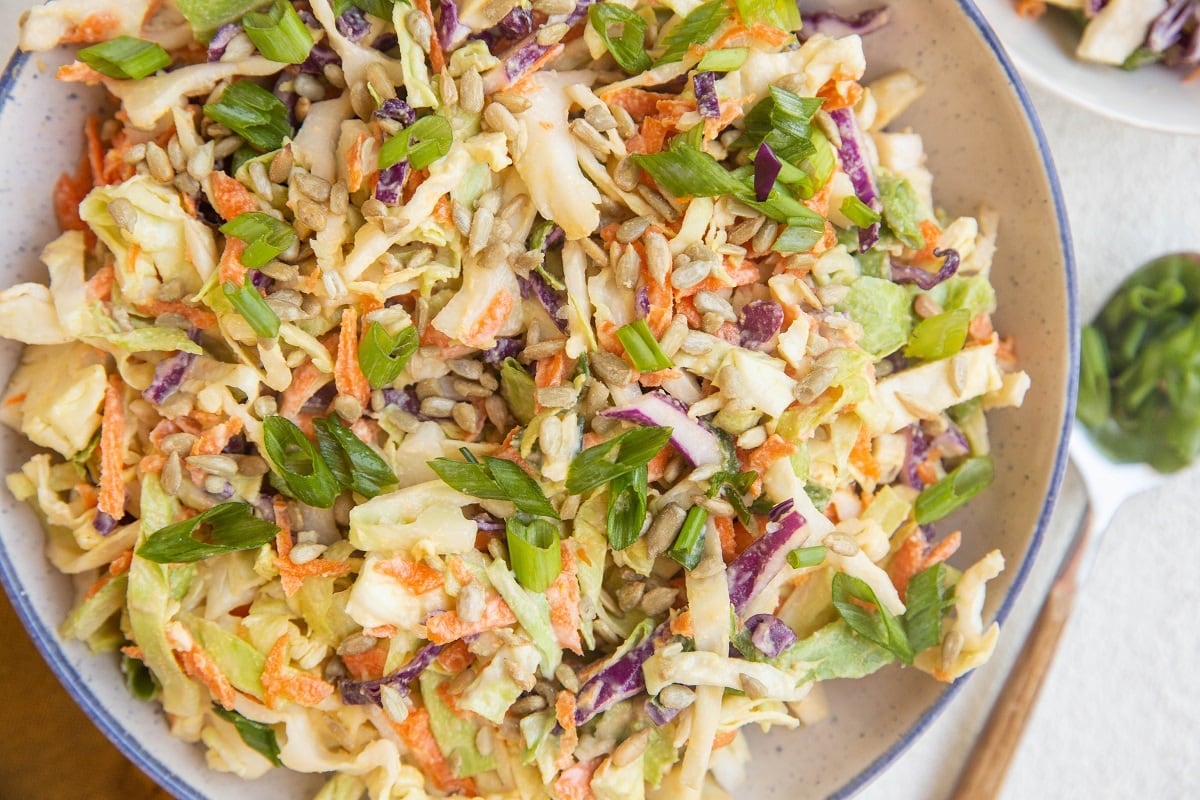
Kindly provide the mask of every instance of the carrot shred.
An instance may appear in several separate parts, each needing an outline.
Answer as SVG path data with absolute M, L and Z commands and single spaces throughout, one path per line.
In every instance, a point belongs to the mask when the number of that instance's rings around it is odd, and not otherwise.
M 215 171 L 210 175 L 211 185 L 211 199 L 214 208 L 221 217 L 227 221 L 231 220 L 241 214 L 255 210 L 259 207 L 253 195 L 237 180 L 220 171 Z
M 1019 16 L 1030 19 L 1036 19 L 1046 12 L 1046 4 L 1041 0 L 1017 0 L 1016 5 L 1016 11 Z
M 79 215 L 79 205 L 92 187 L 92 178 L 89 160 L 84 156 L 80 160 L 75 176 L 63 172 L 54 186 L 53 203 L 57 220 L 62 230 L 88 230 Z
M 216 315 L 210 311 L 178 301 L 149 300 L 135 306 L 138 311 L 146 315 L 155 317 L 170 313 L 177 314 L 184 317 L 195 327 L 203 329 L 211 329 L 217 325 Z
M 60 43 L 95 43 L 111 38 L 113 33 L 120 28 L 121 22 L 117 15 L 108 11 L 99 11 L 88 14 L 81 22 L 72 26 L 62 38 Z
M 961 544 L 961 531 L 955 531 L 948 535 L 931 550 L 922 563 L 921 568 L 926 569 L 944 561 L 951 557 L 959 548 Z
M 339 394 L 350 396 L 358 400 L 363 407 L 367 407 L 370 400 L 371 388 L 358 361 L 358 320 L 357 313 L 351 306 L 343 310 L 337 348 L 337 354 L 334 374 L 336 387 Z
M 435 74 L 440 74 L 445 66 L 445 57 L 441 47 L 439 37 L 435 35 L 430 38 L 429 56 L 432 69 Z M 438 27 L 429 0 L 414 0 L 415 6 L 426 18 L 432 30 L 437 31 Z
M 465 641 L 459 640 L 448 645 L 438 654 L 437 659 L 438 664 L 450 673 L 455 674 L 460 673 L 467 668 L 474 659 L 474 655 L 470 651 Z
M 356 680 L 364 680 L 381 677 L 385 669 L 388 649 L 383 643 L 377 645 L 361 653 L 345 653 L 340 656 L 349 674 Z
M 159 473 L 165 465 L 166 458 L 160 453 L 151 453 L 141 458 L 138 463 L 138 470 L 140 474 L 155 473 Z
M 672 447 L 666 446 L 647 463 L 647 475 L 649 483 L 654 483 L 664 476 L 666 468 L 674 456 L 675 451 Z
M 514 80 L 509 83 L 508 90 L 519 92 L 523 91 L 527 85 L 527 79 L 559 56 L 566 47 L 560 42 L 554 45 L 532 63 Z
M 595 796 L 590 787 L 590 781 L 599 763 L 599 758 L 574 764 L 563 770 L 553 784 L 555 796 L 563 800 L 594 800 Z
M 736 538 L 734 526 L 732 520 L 718 516 L 714 521 L 719 534 L 721 545 L 723 559 L 727 562 L 733 559 L 736 554 Z
M 383 574 L 395 579 L 408 590 L 414 594 L 422 594 L 440 588 L 445 584 L 441 573 L 422 563 L 407 559 L 402 556 L 396 556 L 376 563 L 376 569 Z
M 888 576 L 900 597 L 904 597 L 910 580 L 921 570 L 927 548 L 924 533 L 917 528 L 904 541 L 892 557 L 887 569 Z
M 279 403 L 279 415 L 294 420 L 311 397 L 327 382 L 329 377 L 328 373 L 324 372 L 312 361 L 308 361 L 293 371 L 292 382 L 282 394 Z
M 755 470 L 761 478 L 778 459 L 791 455 L 795 450 L 795 446 L 777 434 L 771 434 L 764 443 L 757 448 L 749 452 L 746 458 L 747 468 Z
M 140 661 L 144 661 L 144 653 L 140 647 L 135 645 L 127 645 L 120 648 L 120 652 L 129 658 Z
M 425 623 L 429 640 L 437 644 L 444 644 L 492 629 L 507 626 L 516 623 L 516 617 L 503 599 L 497 594 L 489 598 L 480 619 L 470 622 L 465 621 L 453 610 L 435 614 L 428 618 Z
M 865 477 L 873 481 L 877 481 L 880 475 L 879 465 L 873 455 L 871 446 L 872 442 L 870 435 L 865 425 L 860 431 L 859 435 L 849 455 L 849 462 Z
M 125 414 L 122 383 L 119 376 L 113 374 L 110 378 L 105 395 L 101 427 L 100 452 L 100 489 L 97 505 L 100 511 L 118 520 L 124 516 L 125 496 L 124 482 L 125 432 Z
M 179 664 L 185 673 L 207 687 L 214 698 L 225 710 L 232 710 L 236 701 L 236 693 L 232 685 L 209 654 L 199 647 L 187 629 L 178 621 L 169 623 L 166 630 L 166 636 Z
M 242 286 L 247 271 L 241 260 L 242 255 L 248 245 L 243 240 L 233 237 L 227 237 L 219 263 L 219 278 L 222 283 L 231 282 L 237 286 Z
M 243 425 L 242 420 L 237 417 L 232 417 L 225 421 L 209 428 L 200 435 L 193 444 L 190 455 L 214 455 L 222 453 L 236 434 L 241 432 Z
M 459 338 L 462 343 L 470 347 L 485 349 L 492 346 L 495 336 L 503 326 L 514 306 L 514 300 L 509 294 L 501 292 L 493 296 L 485 309 L 475 322 Z
M 268 708 L 274 709 L 278 707 L 280 700 L 290 700 L 304 706 L 310 707 L 315 706 L 333 693 L 334 687 L 325 681 L 303 672 L 288 670 L 288 637 L 286 633 L 277 639 L 268 654 L 261 677 L 264 694 L 263 699 Z
M 559 574 L 545 592 L 550 608 L 551 623 L 559 645 L 579 655 L 583 654 L 579 629 L 580 617 L 580 595 L 574 551 L 565 541 L 560 546 L 562 568 Z
M 538 360 L 536 367 L 535 383 L 537 387 L 542 388 L 557 386 L 563 383 L 567 369 L 567 357 L 564 351 L 560 351 L 549 357 Z
M 455 776 L 446 758 L 439 747 L 433 734 L 428 711 L 421 706 L 411 710 L 403 722 L 391 721 L 392 726 L 408 749 L 411 756 L 423 773 L 429 777 L 437 788 L 444 792 L 461 792 L 474 795 L 475 791 L 474 783 L 469 778 L 461 779 Z
M 555 716 L 556 720 L 563 730 L 555 765 L 560 770 L 571 766 L 573 755 L 579 741 L 575 719 L 576 707 L 576 700 L 575 695 L 568 691 L 564 690 L 557 694 L 555 706 Z

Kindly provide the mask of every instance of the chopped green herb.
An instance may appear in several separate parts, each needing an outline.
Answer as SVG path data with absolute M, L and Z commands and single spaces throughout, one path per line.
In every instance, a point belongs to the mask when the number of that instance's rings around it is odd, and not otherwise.
M 957 309 L 932 316 L 922 320 L 914 326 L 904 353 L 906 357 L 930 361 L 946 358 L 960 351 L 965 343 L 971 318 L 970 313 L 964 309 Z
M 448 153 L 453 143 L 453 131 L 449 121 L 442 116 L 432 115 L 421 118 L 386 141 L 379 150 L 378 165 L 380 169 L 386 169 L 406 158 L 413 169 L 424 169 Z
M 702 44 L 708 41 L 725 20 L 729 18 L 732 11 L 724 0 L 713 0 L 696 8 L 666 34 L 661 42 L 665 49 L 656 62 L 656 66 L 681 60 L 693 44 Z
M 155 43 L 128 36 L 122 36 L 78 50 L 77 58 L 98 72 L 110 78 L 136 80 L 144 78 L 171 64 L 171 57 L 162 47 Z
M 709 514 L 707 510 L 700 506 L 694 506 L 689 510 L 682 527 L 674 542 L 668 552 L 669 556 L 689 570 L 694 569 L 702 559 L 707 523 Z
M 149 536 L 137 550 L 137 556 L 158 563 L 188 563 L 227 553 L 257 548 L 271 541 L 280 530 L 277 526 L 253 516 L 253 509 L 248 503 L 235 501 L 219 504 L 188 519 L 164 527 Z
M 787 554 L 787 561 L 790 566 L 797 569 L 821 565 L 825 560 L 827 553 L 826 547 L 818 545 L 814 546 L 794 549 Z
M 914 656 L 908 637 L 900 620 L 884 608 L 869 585 L 860 579 L 844 573 L 838 573 L 833 577 L 832 590 L 833 604 L 846 623 L 857 633 L 893 653 L 906 663 L 911 664 Z M 874 609 L 868 610 L 854 600 L 871 605 Z
M 392 469 L 372 448 L 361 440 L 335 417 L 313 420 L 319 453 L 340 485 L 366 497 L 374 497 L 382 493 L 385 487 L 394 486 L 398 481 Z
M 572 494 L 580 494 L 604 484 L 647 463 L 665 447 L 673 430 L 668 427 L 639 427 L 625 432 L 607 441 L 587 449 L 574 458 L 569 466 L 565 489 Z
M 263 339 L 271 339 L 277 336 L 280 328 L 280 320 L 251 282 L 247 279 L 240 287 L 230 281 L 223 284 L 223 291 L 225 295 L 258 336 Z
M 924 489 L 915 501 L 914 512 L 916 522 L 922 525 L 934 522 L 945 517 L 966 503 L 990 484 L 994 476 L 993 460 L 985 455 L 969 458 L 936 483 Z
M 607 534 L 610 547 L 614 550 L 622 550 L 632 545 L 640 535 L 646 519 L 647 509 L 648 470 L 646 465 L 642 465 L 627 473 L 611 480 L 607 514 Z
M 510 500 L 519 510 L 531 514 L 558 518 L 558 514 L 545 495 L 540 485 L 512 461 L 486 456 L 483 463 L 479 463 L 466 447 L 461 449 L 467 461 L 461 462 L 441 457 L 430 461 L 429 465 L 440 478 L 457 491 L 484 499 Z
M 730 72 L 739 69 L 745 62 L 749 55 L 749 47 L 736 47 L 733 48 L 707 50 L 696 67 L 697 71 Z
M 252 720 L 235 711 L 225 709 L 218 705 L 213 705 L 213 711 L 217 716 L 233 724 L 244 742 L 250 747 L 261 754 L 276 766 L 283 766 L 280 757 L 280 749 L 274 729 L 269 725 Z
M 510 564 L 518 582 L 532 592 L 544 592 L 554 581 L 561 571 L 561 551 L 558 529 L 546 520 L 537 518 L 525 522 L 518 517 L 510 517 L 506 524 L 506 535 Z
M 643 319 L 639 319 L 618 329 L 616 333 L 634 365 L 640 372 L 654 372 L 672 367 L 673 363 L 661 350 L 656 339 Z
M 881 215 L 857 197 L 852 195 L 844 199 L 840 208 L 842 214 L 854 225 L 860 228 L 867 228 L 873 224 L 881 221 Z
M 415 327 L 411 325 L 400 330 L 394 335 L 389 334 L 383 326 L 377 322 L 372 322 L 359 344 L 358 357 L 360 367 L 372 388 L 379 389 L 390 385 L 399 376 L 410 359 L 419 347 L 419 336 Z
M 307 59 L 314 43 L 313 37 L 292 4 L 284 0 L 276 0 L 267 10 L 250 12 L 243 17 L 242 23 L 244 32 L 264 57 L 272 61 L 290 64 L 301 64 Z
M 613 2 L 604 2 L 591 5 L 588 10 L 589 21 L 608 51 L 620 67 L 628 73 L 635 74 L 643 72 L 651 67 L 651 60 L 645 49 L 644 39 L 647 26 L 646 21 L 633 10 Z M 621 26 L 621 33 L 613 38 L 611 31 L 612 26 Z
M 281 490 L 309 505 L 321 508 L 330 508 L 339 493 L 339 483 L 315 446 L 296 424 L 281 416 L 275 415 L 263 419 L 263 434 L 265 447 L 273 471 L 282 483 Z
M 500 373 L 500 393 L 515 418 L 523 425 L 527 425 L 536 413 L 535 395 L 536 387 L 534 379 L 516 359 L 509 357 L 502 362 Z
M 279 149 L 285 138 L 292 136 L 292 128 L 289 122 L 289 111 L 286 105 L 269 91 L 248 80 L 241 80 L 228 85 L 215 103 L 206 104 L 203 108 L 203 114 L 218 123 L 226 126 L 259 152 L 267 152 Z

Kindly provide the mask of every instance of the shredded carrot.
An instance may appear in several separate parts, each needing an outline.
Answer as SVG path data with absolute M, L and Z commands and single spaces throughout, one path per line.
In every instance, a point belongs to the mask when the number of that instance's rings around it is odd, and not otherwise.
M 727 746 L 735 740 L 737 733 L 736 729 L 729 730 L 718 732 L 714 739 L 713 746 L 713 750 L 717 750 Z
M 128 645 L 121 647 L 120 652 L 129 658 L 141 661 L 144 661 L 144 653 L 140 647 L 135 645 Z
M 861 98 L 863 94 L 863 88 L 857 81 L 849 80 L 839 80 L 835 79 L 831 80 L 818 90 L 817 96 L 824 99 L 823 110 L 828 111 L 854 106 Z
M 339 656 L 351 677 L 357 680 L 364 680 L 381 677 L 385 669 L 388 649 L 385 644 L 380 643 L 362 653 L 346 653 Z
M 579 742 L 575 719 L 576 707 L 576 696 L 569 691 L 563 690 L 557 694 L 555 706 L 555 716 L 556 720 L 563 730 L 559 745 L 559 750 L 555 762 L 555 767 L 561 770 L 570 766 L 573 760 L 573 754 Z
M 866 478 L 873 481 L 878 480 L 880 474 L 879 465 L 872 453 L 872 439 L 865 425 L 860 431 L 859 435 L 849 455 L 849 462 Z
M 395 637 L 398 633 L 398 627 L 392 624 L 383 624 L 364 628 L 363 633 L 377 639 L 389 639 Z
M 563 383 L 567 370 L 567 357 L 564 351 L 560 351 L 549 357 L 539 360 L 536 365 L 535 383 L 537 387 L 542 388 L 557 386 Z
M 170 302 L 155 299 L 146 301 L 135 306 L 138 311 L 146 315 L 155 317 L 170 313 L 179 315 L 185 318 L 195 327 L 206 330 L 215 327 L 217 323 L 216 315 L 211 311 L 178 301 Z
M 461 619 L 456 611 L 447 611 L 433 615 L 426 620 L 426 627 L 429 639 L 436 644 L 444 644 L 492 629 L 511 625 L 516 622 L 516 617 L 500 595 L 494 595 L 488 601 L 479 620 L 468 622 Z
M 57 220 L 62 230 L 88 230 L 79 215 L 79 205 L 92 187 L 92 179 L 89 161 L 86 156 L 81 158 L 74 177 L 63 172 L 54 186 L 53 203 Z
M 450 573 L 459 584 L 464 586 L 474 581 L 474 577 L 463 562 L 462 558 L 456 555 L 453 555 L 446 558 L 446 566 Z
M 175 621 L 168 624 L 165 631 L 167 640 L 184 672 L 207 687 L 215 700 L 226 710 L 232 710 L 236 701 L 236 692 L 226 676 L 222 672 L 210 655 L 198 646 L 191 634 L 181 623 Z
M 922 563 L 922 569 L 926 569 L 949 558 L 957 551 L 961 544 L 961 531 L 955 531 L 948 535 L 931 550 Z
M 473 781 L 456 777 L 439 747 L 433 734 L 428 711 L 422 707 L 413 708 L 403 722 L 391 721 L 392 726 L 408 749 L 411 756 L 423 773 L 429 777 L 437 788 L 444 792 L 464 792 L 472 795 L 476 792 Z
M 105 76 L 83 62 L 76 61 L 59 67 L 55 75 L 57 80 L 67 83 L 82 83 L 93 87 L 103 82 Z
M 642 121 L 636 134 L 626 141 L 628 151 L 637 154 L 652 154 L 660 152 L 664 148 L 667 137 L 676 130 L 674 125 L 657 116 L 646 116 Z
M 915 529 L 901 545 L 892 557 L 887 569 L 888 575 L 900 596 L 904 598 L 910 579 L 921 571 L 921 566 L 925 557 L 926 545 L 924 533 L 919 529 Z
M 691 617 L 690 610 L 684 610 L 669 621 L 670 629 L 673 634 L 687 637 L 691 637 L 694 631 Z
M 338 393 L 355 398 L 365 408 L 369 404 L 371 389 L 358 361 L 358 317 L 354 308 L 347 307 L 342 314 L 334 376 Z
M 362 188 L 365 177 L 362 165 L 362 153 L 366 143 L 372 138 L 364 133 L 359 133 L 348 149 L 344 158 L 347 168 L 347 188 L 352 193 Z
M 119 376 L 113 375 L 109 380 L 105 396 L 101 426 L 100 453 L 100 489 L 97 505 L 100 511 L 118 520 L 124 516 L 125 494 L 123 473 L 125 452 L 124 442 L 125 434 L 125 414 L 122 383 Z
M 640 122 L 646 117 L 657 113 L 659 101 L 674 99 L 670 94 L 654 92 L 632 87 L 626 87 L 613 91 L 603 93 L 603 98 L 606 104 L 623 108 L 636 122 Z
M 279 403 L 279 415 L 294 420 L 308 401 L 329 379 L 328 373 L 324 372 L 312 361 L 307 361 L 292 372 L 292 382 L 282 394 Z
M 211 185 L 211 199 L 214 208 L 221 217 L 227 221 L 231 220 L 241 214 L 255 210 L 259 207 L 253 195 L 237 180 L 220 171 L 215 171 L 210 175 Z
M 968 332 L 974 341 L 983 342 L 989 341 L 994 333 L 994 329 L 990 315 L 986 313 L 982 313 L 970 321 L 968 328 Z
M 777 434 L 771 434 L 763 444 L 749 453 L 746 458 L 747 468 L 755 470 L 761 476 L 779 459 L 792 454 L 795 450 L 795 446 Z
M 90 599 L 100 592 L 114 577 L 109 574 L 103 574 L 84 592 L 84 600 Z
M 675 450 L 671 446 L 666 446 L 647 463 L 647 476 L 650 483 L 656 482 L 664 475 L 666 468 L 675 454 Z
M 243 423 L 239 417 L 231 417 L 225 421 L 209 428 L 200 435 L 193 444 L 190 455 L 213 455 L 222 453 L 234 437 L 242 431 Z
M 165 465 L 166 458 L 160 453 L 151 453 L 141 458 L 138 463 L 138 470 L 140 474 L 155 473 L 159 473 Z
M 95 115 L 90 115 L 87 120 L 85 127 L 86 150 L 90 171 L 95 185 L 101 185 L 103 172 L 103 145 L 100 138 L 100 124 L 99 117 Z
M 440 588 L 445 584 L 441 573 L 422 563 L 407 559 L 402 556 L 396 556 L 376 563 L 376 569 L 380 572 L 395 579 L 408 590 L 414 594 L 422 594 Z
M 109 300 L 115 279 L 115 273 L 112 264 L 105 264 L 88 280 L 86 291 L 89 300 Z
M 574 764 L 563 770 L 553 784 L 555 796 L 563 800 L 594 800 L 595 796 L 590 787 L 590 781 L 599 763 L 599 758 Z
M 440 74 L 445 66 L 445 59 L 438 35 L 430 36 L 429 56 L 432 69 L 435 74 Z M 432 30 L 437 31 L 438 27 L 429 0 L 415 0 L 415 6 L 426 18 Z
M 462 343 L 470 347 L 485 349 L 492 346 L 496 335 L 503 326 L 514 306 L 514 300 L 508 293 L 502 292 L 493 296 L 485 309 L 473 324 L 458 337 Z
M 235 237 L 226 237 L 225 244 L 219 263 L 219 278 L 222 283 L 231 282 L 237 286 L 242 286 L 247 271 L 240 259 L 247 246 L 246 242 Z
M 334 687 L 325 681 L 303 672 L 288 669 L 288 636 L 286 633 L 277 639 L 268 654 L 261 676 L 264 693 L 263 699 L 268 708 L 274 709 L 278 707 L 280 700 L 290 700 L 304 706 L 314 707 L 333 693 Z
M 572 651 L 579 655 L 583 654 L 579 630 L 580 618 L 580 596 L 574 550 L 563 541 L 560 546 L 562 568 L 559 574 L 546 591 L 552 625 L 558 642 L 561 647 Z
M 72 26 L 62 38 L 60 43 L 93 43 L 102 41 L 112 38 L 112 34 L 121 27 L 121 20 L 115 13 L 107 11 L 97 11 L 89 14 L 80 22 Z
M 736 537 L 733 522 L 728 518 L 720 517 L 716 517 L 714 521 L 720 537 L 721 546 L 723 559 L 727 562 L 733 559 L 736 554 Z
M 311 577 L 328 578 L 337 578 L 350 573 L 352 568 L 348 562 L 334 561 L 323 558 L 318 558 L 302 564 L 296 564 L 289 559 L 278 557 L 276 563 L 286 596 L 291 597 L 302 587 L 304 580 Z
M 1016 367 L 1017 361 L 1015 350 L 1015 344 L 1012 337 L 1004 337 L 999 340 L 996 351 L 996 358 L 998 362 L 1011 365 Z
M 466 669 L 474 659 L 474 655 L 470 651 L 465 641 L 459 640 L 445 647 L 437 656 L 437 663 L 451 674 L 457 674 Z
M 1019 16 L 1031 19 L 1036 19 L 1046 12 L 1046 6 L 1044 0 L 1017 0 L 1016 5 L 1016 11 Z

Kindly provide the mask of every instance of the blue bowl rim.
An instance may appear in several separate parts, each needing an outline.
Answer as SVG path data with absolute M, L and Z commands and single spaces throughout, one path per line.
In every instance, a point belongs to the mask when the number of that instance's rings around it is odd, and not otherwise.
M 1068 377 L 1066 399 L 1054 466 L 1043 506 L 1028 547 L 1013 582 L 995 617 L 1001 624 L 1010 613 L 1031 571 L 1055 506 L 1068 460 L 1068 443 L 1076 397 L 1079 350 L 1079 326 L 1074 251 L 1061 186 L 1046 137 L 1036 111 L 1015 68 L 986 19 L 971 0 L 956 0 L 996 58 L 1018 99 L 1035 138 L 1052 195 L 1063 253 L 1068 305 Z M 129 759 L 170 793 L 182 800 L 205 800 L 207 798 L 143 746 L 85 684 L 82 677 L 66 657 L 55 630 L 43 623 L 27 594 L 22 589 L 16 570 L 5 549 L 0 548 L 0 579 L 18 615 L 37 648 L 64 688 L 103 734 Z M 908 730 L 879 757 L 829 797 L 833 800 L 851 797 L 874 780 L 916 741 L 944 710 L 969 679 L 971 674 L 951 684 Z M 0 78 L 0 113 L 10 98 L 18 78 L 32 54 L 19 51 L 13 55 Z

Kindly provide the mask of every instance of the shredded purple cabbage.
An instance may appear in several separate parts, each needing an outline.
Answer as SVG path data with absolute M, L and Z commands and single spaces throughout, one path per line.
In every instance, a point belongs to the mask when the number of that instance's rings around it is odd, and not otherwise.
M 207 62 L 216 62 L 221 60 L 229 43 L 242 31 L 242 26 L 238 23 L 229 23 L 219 27 L 209 42 L 207 50 Z
M 259 292 L 264 294 L 270 291 L 274 284 L 274 280 L 263 272 L 255 269 L 248 272 L 249 278 L 252 284 Z
M 270 522 L 275 523 L 276 519 L 273 500 L 273 496 L 264 493 L 260 493 L 252 504 L 258 516 L 262 519 Z
M 1155 20 L 1151 26 L 1144 45 L 1150 50 L 1157 53 L 1162 53 L 1170 47 L 1180 42 L 1184 33 L 1184 29 L 1188 22 L 1194 19 L 1198 4 L 1196 0 L 1173 0 L 1170 4 Z
M 531 10 L 518 5 L 511 10 L 496 26 L 506 39 L 518 39 L 532 34 L 534 30 L 534 19 Z
M 729 564 L 726 572 L 731 604 L 740 616 L 756 596 L 778 575 L 786 563 L 787 554 L 800 545 L 806 535 L 803 530 L 808 521 L 799 513 L 793 510 L 767 526 L 766 531 Z
M 416 120 L 416 112 L 406 100 L 397 97 L 386 99 L 374 113 L 376 118 L 393 120 L 406 127 L 412 125 Z
M 458 47 L 470 34 L 470 29 L 459 23 L 457 6 L 453 0 L 440 0 L 440 13 L 437 26 L 437 33 L 440 45 L 444 51 L 448 52 Z
M 654 391 L 644 394 L 631 403 L 602 411 L 602 416 L 628 421 L 640 425 L 666 427 L 671 428 L 670 444 L 692 465 L 721 464 L 726 458 L 719 438 L 705 422 L 688 416 L 688 407 L 676 398 L 661 391 Z
M 842 15 L 831 12 L 802 13 L 802 33 L 806 37 L 816 34 L 822 34 L 834 38 L 856 34 L 861 36 L 869 34 L 886 26 L 889 20 L 889 10 L 886 5 L 853 15 Z
M 550 50 L 550 46 L 538 44 L 535 40 L 531 39 L 522 43 L 504 59 L 505 74 L 510 82 L 518 79 L 540 58 Z
M 292 87 L 300 69 L 294 66 L 289 66 L 279 73 L 274 84 L 272 92 L 288 109 L 289 121 L 293 126 L 296 122 L 295 109 L 299 96 Z
M 720 116 L 720 107 L 715 85 L 715 73 L 708 71 L 696 73 L 693 77 L 693 86 L 699 114 L 703 117 L 717 120 Z
M 323 73 L 325 66 L 340 63 L 340 56 L 331 48 L 322 43 L 318 43 L 313 45 L 306 60 L 299 67 L 301 73 L 319 75 Z
M 772 522 L 777 522 L 794 509 L 794 500 L 789 498 L 777 504 L 770 509 L 768 518 Z
M 397 205 L 401 199 L 401 192 L 409 170 L 409 164 L 407 160 L 402 160 L 391 166 L 379 171 L 374 198 L 387 205 Z
M 525 348 L 522 340 L 517 338 L 498 338 L 495 346 L 484 352 L 482 357 L 484 362 L 493 366 L 499 366 L 506 358 L 515 357 Z
M 637 288 L 635 292 L 635 309 L 639 318 L 644 318 L 649 314 L 651 307 L 648 295 L 648 288 L 643 285 Z
M 930 443 L 932 447 L 937 449 L 943 457 L 956 458 L 969 454 L 970 446 L 966 438 L 958 429 L 952 427 L 934 437 Z
M 654 698 L 648 698 L 645 703 L 644 708 L 648 716 L 655 726 L 662 726 L 668 724 L 677 717 L 681 710 L 665 707 Z
M 916 266 L 904 264 L 895 261 L 891 261 L 891 279 L 897 283 L 910 283 L 915 284 L 922 290 L 930 289 L 951 277 L 957 272 L 960 260 L 958 252 L 951 248 L 933 250 L 933 256 L 945 259 L 942 266 L 935 274 Z
M 915 424 L 906 429 L 906 436 L 907 440 L 905 457 L 901 471 L 901 477 L 906 484 L 914 489 L 921 490 L 925 488 L 925 482 L 921 479 L 917 467 L 924 461 L 929 449 L 929 439 L 919 424 Z
M 336 387 L 334 383 L 330 381 L 317 390 L 304 404 L 302 408 L 302 413 L 315 414 L 320 414 L 324 413 L 332 402 L 337 393 Z
M 371 48 L 384 52 L 390 51 L 398 46 L 398 38 L 394 32 L 384 32 L 378 36 L 371 44 Z
M 390 675 L 376 679 L 359 681 L 344 679 L 339 682 L 339 690 L 343 704 L 348 705 L 380 705 L 382 686 L 389 686 L 406 695 L 410 683 L 432 664 L 434 660 L 443 649 L 444 645 L 430 643 L 421 648 L 408 663 Z
M 757 300 L 746 304 L 742 310 L 740 346 L 750 349 L 760 349 L 781 330 L 784 319 L 784 313 L 781 305 L 773 300 Z
M 420 414 L 420 402 L 413 387 L 407 387 L 403 389 L 386 388 L 382 389 L 385 406 L 393 406 L 415 416 L 423 418 Z
M 221 452 L 225 454 L 242 455 L 248 454 L 249 450 L 249 443 L 244 433 L 240 432 L 232 437 Z
M 622 654 L 611 659 L 583 684 L 576 698 L 575 720 L 577 726 L 585 724 L 596 716 L 622 701 L 633 697 L 645 689 L 642 666 L 658 647 L 671 637 L 669 624 L 664 622 L 640 643 Z
M 97 510 L 92 523 L 94 529 L 102 536 L 108 536 L 115 530 L 118 525 L 118 520 L 105 512 Z
M 360 8 L 352 5 L 335 20 L 335 26 L 338 32 L 351 41 L 359 42 L 371 31 L 371 24 L 367 19 L 365 14 Z
M 782 163 L 769 144 L 763 142 L 757 150 L 754 161 L 754 176 L 755 198 L 758 202 L 766 202 L 782 169 Z
M 859 200 L 877 213 L 883 209 L 875 180 L 864 154 L 865 148 L 860 130 L 852 110 L 848 108 L 839 108 L 829 113 L 837 128 L 841 141 L 838 153 L 843 169 L 849 178 Z M 875 245 L 879 238 L 880 224 L 876 222 L 858 232 L 859 252 L 865 252 Z
M 521 293 L 524 298 L 534 298 L 541 304 L 560 331 L 567 332 L 568 324 L 566 317 L 566 301 L 562 294 L 549 285 L 543 276 L 536 271 L 531 271 L 527 278 L 520 279 Z
M 472 519 L 480 530 L 488 532 L 496 532 L 505 530 L 507 524 L 486 512 L 480 512 L 472 517 Z
M 161 360 L 155 366 L 154 376 L 150 384 L 142 393 L 143 399 L 155 405 L 160 404 L 178 389 L 183 382 L 189 369 L 195 358 L 195 354 L 183 352 L 177 352 Z
M 764 613 L 755 615 L 747 619 L 745 627 L 751 634 L 751 644 L 769 658 L 775 658 L 798 640 L 796 633 L 785 623 L 779 617 Z

